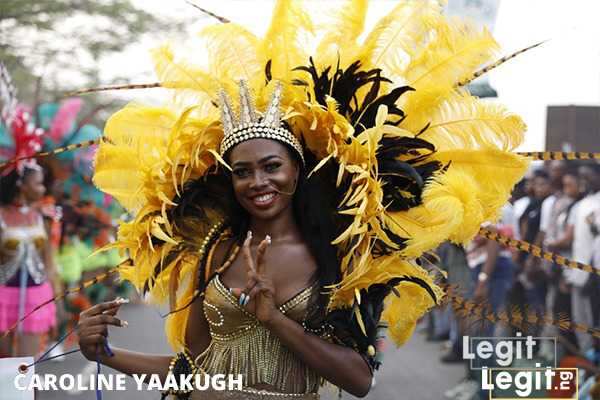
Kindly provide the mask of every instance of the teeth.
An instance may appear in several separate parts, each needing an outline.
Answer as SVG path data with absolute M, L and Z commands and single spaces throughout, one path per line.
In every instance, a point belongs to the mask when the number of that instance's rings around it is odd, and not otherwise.
M 269 194 L 268 194 L 256 197 L 255 200 L 261 202 L 263 202 L 271 200 L 275 195 L 276 194 L 271 193 Z

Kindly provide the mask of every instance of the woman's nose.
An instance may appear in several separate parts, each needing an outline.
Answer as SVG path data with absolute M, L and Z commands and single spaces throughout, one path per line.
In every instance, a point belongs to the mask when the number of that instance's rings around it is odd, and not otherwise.
M 267 185 L 267 183 L 265 179 L 261 173 L 259 172 L 258 172 L 254 174 L 250 183 L 250 187 L 253 189 L 257 188 L 261 188 Z

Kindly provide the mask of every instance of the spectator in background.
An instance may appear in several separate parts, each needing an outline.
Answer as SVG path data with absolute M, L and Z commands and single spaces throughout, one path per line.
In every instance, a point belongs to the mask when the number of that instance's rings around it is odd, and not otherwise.
M 514 231 L 514 235 L 516 239 L 521 239 L 520 228 L 519 221 L 529 204 L 534 195 L 533 190 L 532 178 L 528 176 L 525 176 L 522 181 L 518 183 L 513 191 L 511 202 L 513 205 L 513 221 L 512 223 Z
M 445 242 L 437 249 L 437 255 L 439 256 L 441 267 L 447 271 L 447 283 L 452 286 L 454 291 L 459 295 L 464 296 L 472 291 L 472 284 L 471 273 L 468 264 L 464 248 L 450 242 Z M 463 319 L 457 317 L 453 312 L 452 307 L 448 306 L 449 311 L 450 327 L 449 338 L 451 346 L 448 352 L 440 358 L 442 362 L 464 362 L 462 347 L 462 336 L 466 334 L 465 329 L 466 327 Z
M 567 201 L 563 195 L 563 177 L 566 172 L 566 165 L 564 161 L 559 161 L 555 160 L 550 162 L 547 169 L 548 172 L 549 182 L 551 186 L 551 194 L 545 198 L 541 206 L 540 224 L 538 236 L 535 241 L 535 244 L 540 245 L 544 242 L 544 234 L 550 229 L 550 225 L 555 221 L 556 214 L 554 213 L 555 209 L 554 207 L 557 202 L 560 203 L 558 209 L 562 208 L 562 205 Z
M 600 276 L 593 274 L 590 277 L 589 288 L 592 306 L 593 320 L 594 327 L 600 326 Z M 592 259 L 591 264 L 595 269 L 600 269 L 600 212 L 597 210 L 594 215 L 591 226 L 592 231 L 595 236 L 592 248 Z M 600 343 L 596 338 L 594 346 L 597 350 L 597 354 L 600 354 Z
M 498 313 L 506 309 L 509 291 L 513 285 L 515 268 L 510 250 L 497 243 L 478 236 L 469 245 L 467 249 L 467 258 L 468 264 L 471 269 L 471 278 L 473 290 L 471 297 L 476 303 L 489 305 L 489 310 Z M 461 399 L 480 398 L 487 398 L 487 392 L 481 389 L 481 375 L 478 370 L 469 370 L 469 379 L 462 382 L 456 387 L 445 393 L 446 397 L 458 398 L 459 393 Z M 499 330 L 506 328 L 500 324 L 495 325 L 484 320 L 479 323 L 469 327 L 468 335 L 483 337 L 506 336 Z M 502 211 L 502 217 L 496 226 L 488 225 L 488 229 L 496 230 L 504 236 L 513 237 L 513 214 L 512 205 L 506 204 Z M 495 362 L 483 363 L 489 367 L 495 367 Z
M 579 172 L 583 190 L 588 194 L 573 208 L 571 221 L 573 232 L 572 257 L 575 261 L 588 264 L 592 262 L 592 257 L 594 253 L 594 216 L 600 214 L 600 164 L 593 163 L 581 166 Z M 563 271 L 566 281 L 571 285 L 571 296 L 572 318 L 574 322 L 593 326 L 592 306 L 590 297 L 589 286 L 595 284 L 595 278 L 590 280 L 590 273 L 574 269 L 566 269 Z M 584 352 L 592 348 L 592 337 L 586 333 L 576 332 L 577 339 L 580 351 Z
M 570 258 L 573 239 L 573 226 L 568 223 L 574 207 L 582 197 L 580 180 L 575 170 L 564 173 L 563 178 L 563 188 L 560 195 L 554 203 L 552 208 L 549 213 L 550 222 L 546 225 L 542 231 L 544 239 L 543 242 L 544 247 L 549 251 L 557 253 L 565 257 Z
M 543 170 L 537 170 L 533 172 L 532 183 L 532 190 L 533 196 L 530 197 L 530 200 L 528 205 L 519 219 L 519 229 L 522 239 L 531 243 L 534 243 L 537 238 L 539 233 L 542 214 L 542 205 L 546 199 L 552 194 L 552 187 L 550 178 L 548 173 Z M 522 262 L 526 258 L 522 255 Z
M 516 257 L 518 270 L 517 275 L 517 279 L 511 293 L 511 302 L 520 309 L 529 312 L 535 311 L 539 313 L 543 312 L 545 306 L 546 290 L 545 275 L 542 270 L 537 259 L 533 257 L 529 257 L 528 253 L 520 252 Z M 533 194 L 527 207 L 518 221 L 522 240 L 532 243 L 538 238 L 540 228 L 542 205 L 544 201 L 552 192 L 552 187 L 549 174 L 542 170 L 537 170 L 533 172 L 532 185 Z M 527 332 L 532 334 L 536 332 Z
M 580 181 L 576 170 L 569 170 L 562 176 L 562 190 L 558 193 L 548 216 L 550 222 L 544 227 L 540 234 L 540 238 L 543 238 L 543 245 L 544 249 L 571 259 L 571 249 L 573 241 L 573 226 L 571 222 L 574 208 L 582 196 Z M 542 261 L 543 267 L 547 277 L 546 311 L 551 312 L 555 315 L 571 315 L 571 294 L 567 283 L 563 275 L 563 267 L 547 261 Z M 566 332 L 552 326 L 545 326 L 544 331 L 544 336 L 561 336 L 570 343 L 576 343 L 573 331 Z M 555 355 L 555 346 L 548 346 L 544 351 L 544 356 L 552 359 Z
M 56 305 L 52 302 L 39 309 L 35 316 L 24 321 L 18 326 L 17 331 L 4 337 L 7 331 L 21 318 L 60 291 L 60 286 L 56 274 L 53 251 L 49 241 L 50 236 L 41 213 L 34 205 L 41 199 L 45 192 L 43 181 L 44 176 L 42 168 L 36 164 L 32 163 L 24 167 L 22 171 L 14 170 L 0 178 L 0 356 L 35 356 L 41 351 L 44 339 L 56 325 Z

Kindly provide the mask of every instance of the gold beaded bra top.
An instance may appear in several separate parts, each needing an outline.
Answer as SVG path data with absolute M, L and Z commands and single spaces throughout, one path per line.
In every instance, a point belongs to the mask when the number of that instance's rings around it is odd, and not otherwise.
M 209 375 L 220 373 L 225 374 L 242 375 L 244 387 L 266 388 L 283 393 L 317 393 L 320 385 L 320 377 L 283 345 L 277 336 L 273 334 L 239 304 L 237 299 L 222 282 L 218 272 L 206 287 L 203 303 L 204 314 L 208 323 L 212 340 L 209 346 L 196 360 L 196 364 Z M 305 320 L 309 299 L 313 291 L 319 288 L 314 284 L 300 292 L 278 307 L 286 316 L 300 323 Z
M 26 211 L 0 210 L 0 285 L 19 286 L 19 280 L 18 272 L 20 268 L 25 268 L 32 284 L 39 285 L 47 279 L 42 254 L 47 241 L 47 237 L 42 217 L 39 213 L 33 210 Z

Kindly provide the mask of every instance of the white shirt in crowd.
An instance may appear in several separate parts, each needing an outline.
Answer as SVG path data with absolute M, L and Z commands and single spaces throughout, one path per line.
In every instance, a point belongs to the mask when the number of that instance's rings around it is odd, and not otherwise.
M 539 230 L 542 232 L 547 232 L 550 224 L 552 223 L 551 218 L 552 210 L 557 199 L 557 196 L 553 194 L 549 196 L 542 202 L 540 220 L 540 225 Z
M 513 219 L 512 223 L 514 231 L 514 235 L 515 239 L 521 239 L 520 230 L 520 226 L 519 221 L 524 212 L 528 206 L 530 202 L 529 196 L 525 196 L 516 201 L 513 206 Z
M 474 268 L 487 260 L 487 250 L 485 245 L 486 241 L 476 240 L 470 243 L 466 248 L 467 254 L 467 260 L 469 268 Z M 501 216 L 497 224 L 495 225 L 497 229 L 502 230 L 505 235 L 514 236 L 514 230 L 513 221 L 515 220 L 514 211 L 514 206 L 508 203 L 503 206 L 501 212 Z M 499 252 L 499 256 L 509 258 L 513 257 L 512 256 L 511 250 L 503 246 L 502 246 Z M 493 224 L 486 223 L 481 226 L 484 227 L 488 227 Z
M 569 224 L 574 225 L 574 238 L 572 248 L 572 256 L 574 260 L 581 263 L 590 264 L 594 253 L 594 244 L 595 239 L 590 224 L 587 219 L 590 214 L 595 213 L 597 218 L 600 211 L 600 192 L 587 196 L 574 206 L 569 218 Z M 575 286 L 581 287 L 584 286 L 588 278 L 589 273 L 584 271 L 568 268 L 563 271 L 567 281 Z M 596 249 L 596 253 L 600 251 L 600 249 Z

